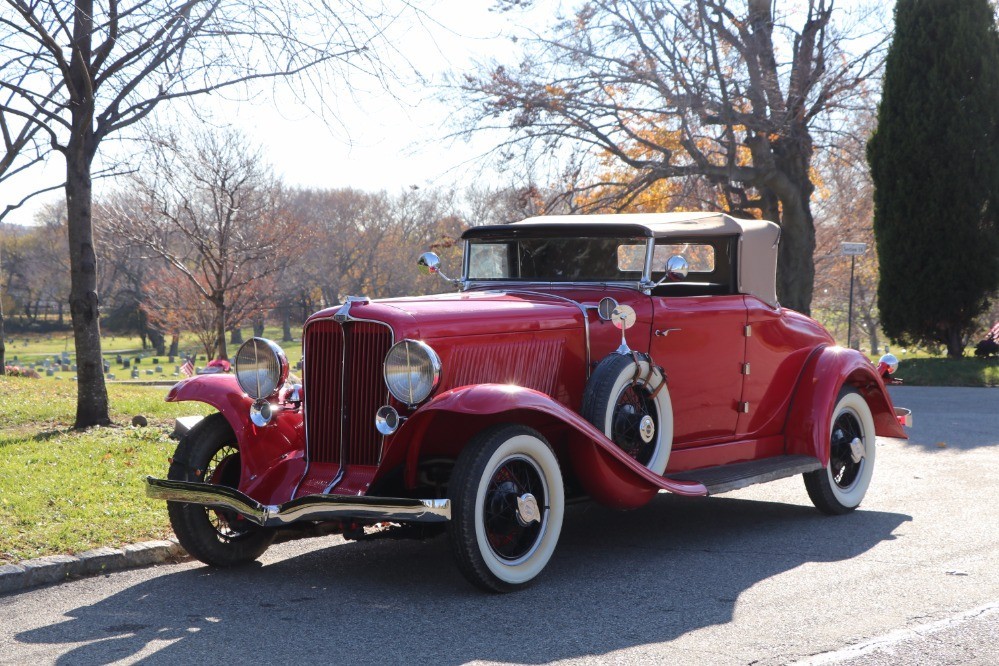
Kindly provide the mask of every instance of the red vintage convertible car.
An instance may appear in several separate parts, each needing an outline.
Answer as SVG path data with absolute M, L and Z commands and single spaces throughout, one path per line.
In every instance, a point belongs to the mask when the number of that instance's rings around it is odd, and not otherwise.
M 472 228 L 465 232 L 462 276 L 445 278 L 435 254 L 422 255 L 419 265 L 458 286 L 455 294 L 379 300 L 357 297 L 311 316 L 303 327 L 304 382 L 290 384 L 287 358 L 276 343 L 255 337 L 239 348 L 234 375 L 201 376 L 182 381 L 171 390 L 168 401 L 204 401 L 219 410 L 191 430 L 178 445 L 166 480 L 148 478 L 148 495 L 168 501 L 168 512 L 179 541 L 191 554 L 209 565 L 232 566 L 258 558 L 281 530 L 358 533 L 378 523 L 421 524 L 447 529 L 457 566 L 473 584 L 501 592 L 527 584 L 547 566 L 558 541 L 567 500 L 584 497 L 617 509 L 637 509 L 663 490 L 687 496 L 712 495 L 801 473 L 814 506 L 828 514 L 843 514 L 859 506 L 872 479 L 876 436 L 903 437 L 908 411 L 894 408 L 884 383 L 898 361 L 886 357 L 877 367 L 858 352 L 838 347 L 819 323 L 777 304 L 775 274 L 779 227 L 767 221 L 738 220 L 723 214 L 676 213 L 532 218 L 516 224 Z

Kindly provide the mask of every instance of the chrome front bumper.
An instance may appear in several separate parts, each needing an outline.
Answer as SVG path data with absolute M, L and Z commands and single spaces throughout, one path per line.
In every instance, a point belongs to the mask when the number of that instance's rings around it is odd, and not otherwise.
M 322 521 L 342 519 L 427 523 L 446 522 L 451 519 L 450 501 L 446 499 L 423 500 L 419 499 L 322 495 L 305 496 L 280 505 L 263 505 L 235 489 L 210 484 L 147 478 L 146 496 L 156 499 L 182 502 L 232 510 L 254 523 L 264 527 L 280 527 L 303 521 Z

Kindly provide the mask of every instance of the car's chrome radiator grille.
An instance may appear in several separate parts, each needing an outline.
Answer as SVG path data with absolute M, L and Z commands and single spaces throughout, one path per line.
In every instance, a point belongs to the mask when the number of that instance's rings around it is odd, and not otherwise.
M 392 330 L 385 325 L 367 322 L 351 321 L 341 324 L 331 320 L 319 320 L 308 325 L 304 334 L 304 378 L 306 434 L 309 459 L 316 462 L 369 465 L 378 465 L 383 438 L 374 427 L 374 415 L 378 408 L 387 403 L 388 393 L 382 375 L 383 360 L 392 343 Z

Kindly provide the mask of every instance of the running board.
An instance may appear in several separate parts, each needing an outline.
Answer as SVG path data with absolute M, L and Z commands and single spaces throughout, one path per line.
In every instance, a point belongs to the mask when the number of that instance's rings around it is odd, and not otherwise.
M 750 486 L 821 469 L 823 465 L 816 457 L 800 455 L 783 455 L 757 460 L 700 469 L 668 475 L 669 479 L 680 481 L 690 481 L 702 484 L 707 490 L 708 495 L 714 495 Z

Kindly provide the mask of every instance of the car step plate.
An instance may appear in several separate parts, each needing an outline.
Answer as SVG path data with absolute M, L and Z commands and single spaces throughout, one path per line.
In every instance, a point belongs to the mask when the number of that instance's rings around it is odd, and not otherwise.
M 670 479 L 681 481 L 694 481 L 704 485 L 709 495 L 714 495 L 746 487 L 752 485 L 771 481 L 821 469 L 822 465 L 818 459 L 811 456 L 797 455 L 783 455 L 758 460 L 706 468 L 668 475 Z

